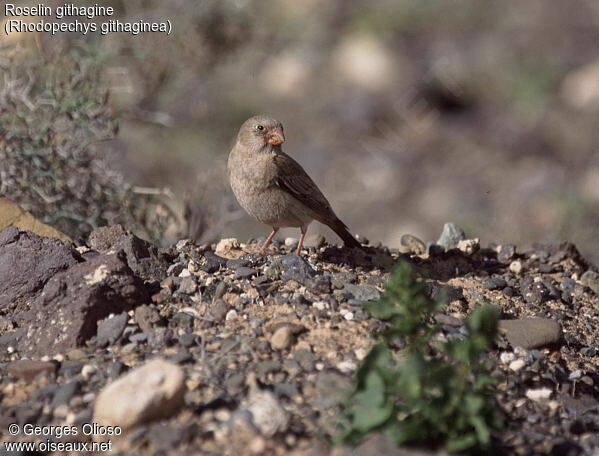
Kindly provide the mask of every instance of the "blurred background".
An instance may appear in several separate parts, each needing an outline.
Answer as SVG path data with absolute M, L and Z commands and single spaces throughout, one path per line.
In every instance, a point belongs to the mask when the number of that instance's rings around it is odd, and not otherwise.
M 118 21 L 172 22 L 172 33 L 90 35 L 14 33 L 0 40 L 0 135 L 5 160 L 0 191 L 72 235 L 82 235 L 96 224 L 133 217 L 140 227 L 161 222 L 148 236 L 166 242 L 189 236 L 205 241 L 233 236 L 242 240 L 268 234 L 268 230 L 241 212 L 228 186 L 224 164 L 241 122 L 253 114 L 266 113 L 284 122 L 287 141 L 284 147 L 313 177 L 352 232 L 397 248 L 402 233 L 435 242 L 445 221 L 453 221 L 484 242 L 523 244 L 570 240 L 592 261 L 599 264 L 599 245 L 596 238 L 599 213 L 599 3 L 592 0 L 525 1 L 341 0 L 318 1 L 186 0 L 97 1 L 115 8 Z M 7 167 L 8 160 L 28 144 L 39 162 L 52 149 L 54 155 L 42 170 L 74 165 L 71 155 L 84 154 L 86 158 L 64 177 L 66 183 L 42 191 L 27 189 L 30 176 L 13 183 L 10 179 L 30 158 Z M 27 88 L 27 101 L 39 107 L 26 132 L 14 118 L 15 111 L 25 117 L 34 115 L 20 95 Z M 69 182 L 73 174 L 88 176 L 96 172 L 102 184 Z M 340 242 L 329 229 L 314 223 L 308 235 L 324 234 L 330 241 Z M 78 197 L 81 203 L 67 216 L 56 219 L 56 212 Z M 71 196 L 54 202 L 52 194 L 70 186 Z M 63 89 L 52 91 L 57 103 L 44 104 L 56 84 Z M 134 201 L 140 197 L 154 200 L 147 207 Z M 78 218 L 77 211 L 94 211 Z M 288 229 L 282 236 L 300 234 Z

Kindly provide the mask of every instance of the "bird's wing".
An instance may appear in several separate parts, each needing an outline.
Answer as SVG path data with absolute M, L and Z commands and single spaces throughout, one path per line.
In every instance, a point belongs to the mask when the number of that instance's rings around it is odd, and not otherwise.
M 300 165 L 292 158 L 284 153 L 280 153 L 274 156 L 274 162 L 276 169 L 274 183 L 280 188 L 290 194 L 299 201 L 310 209 L 317 215 L 316 219 L 323 222 L 330 222 L 337 219 L 328 201 L 314 182 Z

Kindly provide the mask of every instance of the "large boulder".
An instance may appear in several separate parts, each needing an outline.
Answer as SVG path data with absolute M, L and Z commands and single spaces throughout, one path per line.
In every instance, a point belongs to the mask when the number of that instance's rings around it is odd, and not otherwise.
M 78 252 L 68 247 L 58 239 L 42 237 L 29 231 L 23 231 L 13 226 L 0 231 L 0 310 L 4 313 L 26 311 L 28 303 L 38 294 L 51 277 L 77 264 L 81 260 Z
M 149 297 L 142 280 L 135 275 L 120 255 L 100 255 L 57 274 L 49 280 L 39 297 L 34 301 L 24 323 L 25 333 L 19 342 L 20 351 L 32 356 L 52 355 L 66 352 L 82 345 L 97 333 L 97 321 L 104 319 L 111 313 L 119 313 L 130 310 L 149 301 Z

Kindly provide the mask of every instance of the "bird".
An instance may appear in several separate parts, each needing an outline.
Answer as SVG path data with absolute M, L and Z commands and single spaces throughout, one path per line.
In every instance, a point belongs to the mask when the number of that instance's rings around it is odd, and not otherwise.
M 284 130 L 281 122 L 268 116 L 258 115 L 248 119 L 241 125 L 235 144 L 229 154 L 227 168 L 231 188 L 238 202 L 247 213 L 258 221 L 271 227 L 272 231 L 259 250 L 259 254 L 266 254 L 266 250 L 281 227 L 300 227 L 301 235 L 295 253 L 300 254 L 309 223 L 315 220 L 330 227 L 344 242 L 345 246 L 355 248 L 363 248 L 357 239 L 350 233 L 346 224 L 341 221 L 322 192 L 299 163 L 281 149 L 285 141 Z

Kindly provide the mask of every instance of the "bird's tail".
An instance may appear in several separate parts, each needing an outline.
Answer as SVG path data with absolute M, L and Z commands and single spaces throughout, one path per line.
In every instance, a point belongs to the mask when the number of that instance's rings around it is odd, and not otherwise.
M 337 235 L 343 240 L 346 247 L 358 248 L 362 248 L 362 246 L 352 234 L 348 231 L 347 227 L 341 220 L 337 219 L 334 223 L 330 225 L 330 226 Z

